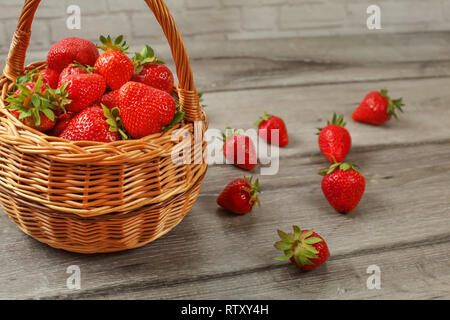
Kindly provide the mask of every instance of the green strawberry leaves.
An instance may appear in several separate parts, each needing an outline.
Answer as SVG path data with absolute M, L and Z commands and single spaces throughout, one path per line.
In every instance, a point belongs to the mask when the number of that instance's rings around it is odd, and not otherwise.
M 293 233 L 286 233 L 280 230 L 277 231 L 280 238 L 280 240 L 274 244 L 274 247 L 279 250 L 284 252 L 285 255 L 275 258 L 275 260 L 280 261 L 285 261 L 291 259 L 293 256 L 295 261 L 300 267 L 306 265 L 313 265 L 312 259 L 318 258 L 318 253 L 317 249 L 313 247 L 313 245 L 323 241 L 323 240 L 317 237 L 312 236 L 314 232 L 310 230 L 304 232 L 297 226 L 293 226 Z
M 325 176 L 330 174 L 339 169 L 343 171 L 353 170 L 358 172 L 359 166 L 349 163 L 341 163 L 337 162 L 335 158 L 332 156 L 334 160 L 334 162 L 330 167 L 322 169 L 319 171 L 319 175 Z
M 257 122 L 255 122 L 255 125 L 258 129 L 259 127 L 263 121 L 267 121 L 268 120 L 272 117 L 274 116 L 272 115 L 267 113 L 267 111 L 264 111 L 264 114 L 259 118 Z
M 169 125 L 164 128 L 162 132 L 164 132 L 164 133 L 168 131 L 179 123 L 184 119 L 185 113 L 180 110 L 177 110 L 174 116 L 174 117 Z
M 387 99 L 388 99 L 387 113 L 397 119 L 398 119 L 398 116 L 396 112 L 397 110 L 403 113 L 403 109 L 402 109 L 405 105 L 403 102 L 403 98 L 395 99 L 391 99 L 388 94 L 388 90 L 385 88 L 381 90 L 380 89 L 380 94 Z
M 96 47 L 104 51 L 111 50 L 113 50 L 120 51 L 126 54 L 128 51 L 129 47 L 125 45 L 127 45 L 126 41 L 123 41 L 123 35 L 119 35 L 118 37 L 114 39 L 109 35 L 106 37 L 102 35 L 101 35 L 99 39 L 102 44 L 102 45 Z
M 332 125 L 340 126 L 341 127 L 345 127 L 346 125 L 346 121 L 345 123 L 343 115 L 339 115 L 339 116 L 335 113 L 333 113 L 333 116 L 331 122 L 329 119 L 327 122 L 327 126 Z M 316 133 L 318 136 L 320 133 L 324 128 L 320 128 L 319 126 L 318 131 Z
M 154 64 L 164 64 L 164 62 L 156 57 L 154 51 L 150 46 L 147 45 L 146 44 L 140 53 L 135 53 L 135 55 L 132 60 L 134 65 L 135 70 L 133 71 L 137 72 L 141 72 L 144 68 L 145 65 L 149 63 Z
M 101 104 L 101 106 L 103 110 L 104 116 L 105 114 L 107 124 L 110 126 L 109 131 L 114 132 L 118 132 L 121 137 L 122 140 L 126 140 L 130 139 L 129 135 L 127 134 L 125 129 L 123 126 L 122 121 L 120 117 L 120 113 L 119 108 L 116 107 L 111 109 L 107 108 L 105 105 Z

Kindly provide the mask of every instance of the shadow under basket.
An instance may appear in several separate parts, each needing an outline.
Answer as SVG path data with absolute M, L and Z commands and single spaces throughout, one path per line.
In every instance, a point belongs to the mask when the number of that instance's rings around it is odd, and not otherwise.
M 41 0 L 26 0 L 12 42 L 6 65 L 0 80 L 1 93 L 0 106 L 0 200 L 3 208 L 10 218 L 24 232 L 37 240 L 54 247 L 73 252 L 88 253 L 114 252 L 140 247 L 164 235 L 177 225 L 191 209 L 197 198 L 208 166 L 202 158 L 207 146 L 203 138 L 207 125 L 207 117 L 203 111 L 195 88 L 188 56 L 181 36 L 163 0 L 145 0 L 159 22 L 170 45 L 175 62 L 179 84 L 175 91 L 185 116 L 184 121 L 167 132 L 154 134 L 138 140 L 126 140 L 109 143 L 87 142 L 72 142 L 44 134 L 24 125 L 6 110 L 4 100 L 14 87 L 16 78 L 28 70 L 45 68 L 45 62 L 38 62 L 24 68 L 25 56 L 30 38 L 32 21 Z M 184 162 L 174 161 L 173 157 L 183 153 Z

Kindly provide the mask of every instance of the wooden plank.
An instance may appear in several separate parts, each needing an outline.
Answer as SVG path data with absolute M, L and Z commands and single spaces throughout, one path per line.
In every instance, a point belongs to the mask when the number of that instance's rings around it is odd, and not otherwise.
M 280 152 L 282 157 L 297 155 L 307 156 L 313 152 L 317 152 L 317 127 L 322 127 L 331 117 L 334 112 L 344 115 L 347 122 L 347 127 L 352 136 L 354 150 L 365 147 L 399 144 L 422 144 L 431 141 L 448 141 L 450 124 L 450 110 L 448 106 L 450 99 L 450 91 L 443 88 L 450 88 L 450 78 L 440 78 L 436 79 L 422 79 L 395 81 L 386 81 L 343 84 L 331 84 L 316 86 L 262 89 L 239 91 L 210 93 L 205 95 L 206 110 L 210 121 L 210 127 L 222 130 L 229 126 L 241 129 L 249 129 L 262 113 L 266 110 L 285 119 L 292 143 Z M 393 119 L 381 127 L 357 123 L 351 119 L 351 115 L 366 93 L 388 87 L 392 98 L 403 97 L 405 104 L 405 113 L 399 115 L 399 121 Z
M 275 228 L 287 229 L 292 223 L 315 229 L 327 239 L 333 257 L 355 257 L 367 254 L 380 255 L 395 249 L 434 243 L 449 242 L 450 232 L 448 228 L 450 221 L 449 208 L 450 143 L 365 150 L 353 154 L 352 160 L 362 165 L 367 181 L 367 190 L 361 203 L 355 212 L 346 216 L 339 215 L 331 209 L 321 193 L 319 177 L 315 171 L 327 163 L 319 154 L 303 157 L 288 157 L 284 159 L 282 169 L 277 177 L 261 177 L 263 192 L 261 198 L 263 206 L 247 216 L 233 216 L 216 207 L 215 198 L 226 180 L 245 174 L 240 170 L 223 166 L 214 166 L 210 168 L 203 190 L 197 204 L 181 225 L 166 236 L 143 248 L 127 252 L 107 255 L 84 256 L 51 249 L 26 237 L 2 215 L 0 219 L 3 229 L 0 244 L 3 264 L 0 282 L 9 284 L 0 288 L 0 298 L 69 297 L 101 295 L 111 291 L 124 292 L 124 297 L 130 298 L 141 289 L 146 291 L 146 298 L 158 298 L 158 291 L 167 292 L 165 298 L 192 294 L 188 285 L 182 287 L 181 283 L 197 281 L 198 288 L 207 287 L 210 280 L 230 277 L 236 275 L 281 268 L 279 263 L 271 259 L 278 254 L 271 244 L 276 240 Z M 73 292 L 65 288 L 66 268 L 71 264 L 79 265 L 82 272 L 82 292 Z M 247 291 L 248 283 L 243 283 L 235 289 L 251 297 L 253 292 Z M 342 280 L 343 275 L 330 273 L 322 276 L 332 282 L 335 277 Z M 356 267 L 350 262 L 344 263 L 351 271 L 367 261 L 361 260 Z M 335 292 L 322 291 L 321 297 L 335 298 Z M 399 289 L 396 293 L 398 297 L 408 298 L 408 294 Z M 424 290 L 423 295 L 436 295 L 431 284 L 428 292 Z M 180 290 L 164 291 L 167 286 L 181 286 Z M 286 269 L 286 276 L 295 279 L 290 269 Z M 361 287 L 355 287 L 355 295 L 361 294 Z M 387 271 L 396 267 L 386 263 Z M 221 294 L 212 294 L 208 297 L 216 297 Z

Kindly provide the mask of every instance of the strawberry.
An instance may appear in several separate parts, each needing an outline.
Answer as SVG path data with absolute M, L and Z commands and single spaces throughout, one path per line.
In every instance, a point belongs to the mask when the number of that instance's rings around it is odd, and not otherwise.
M 375 125 L 380 125 L 384 123 L 389 120 L 392 116 L 398 118 L 396 111 L 404 112 L 402 108 L 404 106 L 402 98 L 396 99 L 391 99 L 388 95 L 387 89 L 382 89 L 380 92 L 374 91 L 367 94 L 363 100 L 354 112 L 353 111 L 352 117 L 355 121 L 367 123 Z
M 160 60 L 155 57 L 153 49 L 147 45 L 140 53 L 136 53 L 133 59 L 134 67 L 135 72 L 132 78 L 132 81 L 140 82 L 160 90 L 170 93 L 173 91 L 174 83 L 174 77 L 172 73 L 168 67 Z
M 318 134 L 319 147 L 321 151 L 330 162 L 333 163 L 336 161 L 341 162 L 345 159 L 347 155 L 350 150 L 352 142 L 351 137 L 348 131 L 345 127 L 346 123 L 344 121 L 343 116 L 338 116 L 334 113 L 332 120 L 327 122 L 327 126 L 323 128 L 318 128 L 319 131 Z
M 350 164 L 336 162 L 329 167 L 320 171 L 320 174 L 324 176 L 322 183 L 322 190 L 326 198 L 332 207 L 338 212 L 344 214 L 353 211 L 360 201 L 363 195 L 365 188 L 365 178 L 356 170 L 357 166 Z
M 231 132 L 231 134 L 223 134 L 224 145 L 223 146 L 223 153 L 228 163 L 233 164 L 243 169 L 247 170 L 251 170 L 257 165 L 257 160 L 256 149 L 254 144 L 250 137 L 245 135 L 240 134 L 235 130 L 231 130 L 231 128 L 227 128 L 227 132 Z
M 101 75 L 95 74 L 73 74 L 66 77 L 64 81 L 64 84 L 68 93 L 68 98 L 73 101 L 65 107 L 68 111 L 77 113 L 80 112 L 86 108 L 91 106 L 102 96 L 106 89 L 106 85 L 105 80 Z
M 80 74 L 93 73 L 94 69 L 96 68 L 86 65 L 82 65 L 76 62 L 74 63 L 69 65 L 63 69 L 59 76 L 58 85 L 59 86 L 60 86 L 65 83 L 66 78 L 70 75 L 76 74 Z
M 111 90 L 118 90 L 127 82 L 132 78 L 134 68 L 132 60 L 126 55 L 128 48 L 125 41 L 122 43 L 123 36 L 119 36 L 114 40 L 109 36 L 106 38 L 103 36 L 99 37 L 103 45 L 99 47 L 101 49 L 105 51 L 97 60 L 95 64 L 96 72 L 102 75 L 105 79 L 107 84 Z
M 85 109 L 71 120 L 66 128 L 59 137 L 61 138 L 73 141 L 88 141 L 107 142 L 111 142 L 119 140 L 118 127 L 116 122 L 116 118 L 112 116 L 108 109 L 104 107 L 93 106 Z
M 59 41 L 52 46 L 47 55 L 47 64 L 49 68 L 54 70 L 59 73 L 68 65 L 76 61 L 81 64 L 86 65 L 93 66 L 99 56 L 99 52 L 95 44 L 88 40 L 74 37 L 70 37 Z
M 275 248 L 284 252 L 284 256 L 276 258 L 276 260 L 281 261 L 290 260 L 295 265 L 302 270 L 307 271 L 313 270 L 326 262 L 330 255 L 328 247 L 324 239 L 312 230 L 302 230 L 297 226 L 293 226 L 293 233 L 288 234 L 278 229 L 278 234 L 281 240 L 275 243 Z
M 100 103 L 104 105 L 110 109 L 114 108 L 119 106 L 119 101 L 120 91 L 118 90 L 114 90 L 116 91 L 112 91 L 106 94 L 101 97 Z
M 60 115 L 58 117 L 55 125 L 49 134 L 53 136 L 60 136 L 63 131 L 65 130 L 72 119 L 75 115 L 74 113 L 68 112 L 67 113 L 63 113 Z
M 177 107 L 174 99 L 167 93 L 140 83 L 130 81 L 123 86 L 119 92 L 119 108 L 123 124 L 126 130 L 133 138 L 138 139 L 151 134 L 159 132 L 166 126 L 173 124 L 174 119 L 182 120 L 176 117 L 176 111 Z M 184 113 L 178 111 L 177 115 Z
M 52 69 L 47 68 L 47 69 L 40 70 L 38 74 L 34 76 L 33 80 L 37 82 L 38 75 L 41 75 L 43 84 L 48 86 L 53 89 L 57 89 L 59 76 L 58 72 Z
M 271 144 L 283 147 L 287 145 L 289 141 L 288 134 L 284 121 L 280 118 L 269 114 L 265 111 L 263 116 L 260 118 L 256 124 L 258 128 L 258 133 L 259 137 Z M 272 140 L 272 130 L 278 130 L 278 140 Z
M 55 124 L 55 112 L 69 102 L 66 98 L 66 95 L 56 95 L 55 93 L 59 91 L 43 86 L 42 81 L 42 75 L 39 75 L 36 83 L 27 83 L 23 84 L 17 83 L 16 85 L 18 89 L 12 94 L 8 96 L 5 101 L 9 104 L 5 107 L 8 108 L 14 116 L 26 125 L 42 132 L 46 132 L 53 128 Z
M 260 192 L 259 185 L 259 181 L 257 180 L 252 184 L 252 179 L 244 178 L 239 178 L 230 182 L 220 194 L 217 199 L 217 204 L 222 207 L 236 214 L 244 214 L 250 212 L 256 203 L 259 205 L 258 193 Z

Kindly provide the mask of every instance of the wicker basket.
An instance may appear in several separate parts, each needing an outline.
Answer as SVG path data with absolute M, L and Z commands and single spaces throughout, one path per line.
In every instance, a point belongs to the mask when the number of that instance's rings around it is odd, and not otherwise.
M 0 199 L 3 209 L 22 231 L 34 238 L 53 247 L 80 253 L 114 252 L 142 246 L 160 237 L 175 227 L 192 207 L 196 201 L 207 166 L 202 157 L 206 146 L 203 136 L 207 123 L 196 92 L 188 57 L 181 37 L 167 7 L 162 0 L 145 0 L 162 28 L 171 48 L 176 67 L 179 84 L 176 90 L 185 115 L 185 121 L 166 133 L 159 133 L 137 140 L 118 141 L 111 143 L 81 142 L 69 142 L 56 137 L 48 136 L 24 125 L 13 117 L 5 108 L 4 99 L 14 86 L 15 79 L 26 70 L 46 67 L 44 62 L 35 63 L 25 68 L 24 63 L 31 32 L 32 20 L 41 0 L 26 0 L 12 42 L 7 62 L 0 81 L 2 92 L 0 107 Z M 191 150 L 190 164 L 175 164 L 171 154 L 186 147 Z M 181 127 L 191 134 L 191 139 L 173 139 L 171 133 Z

